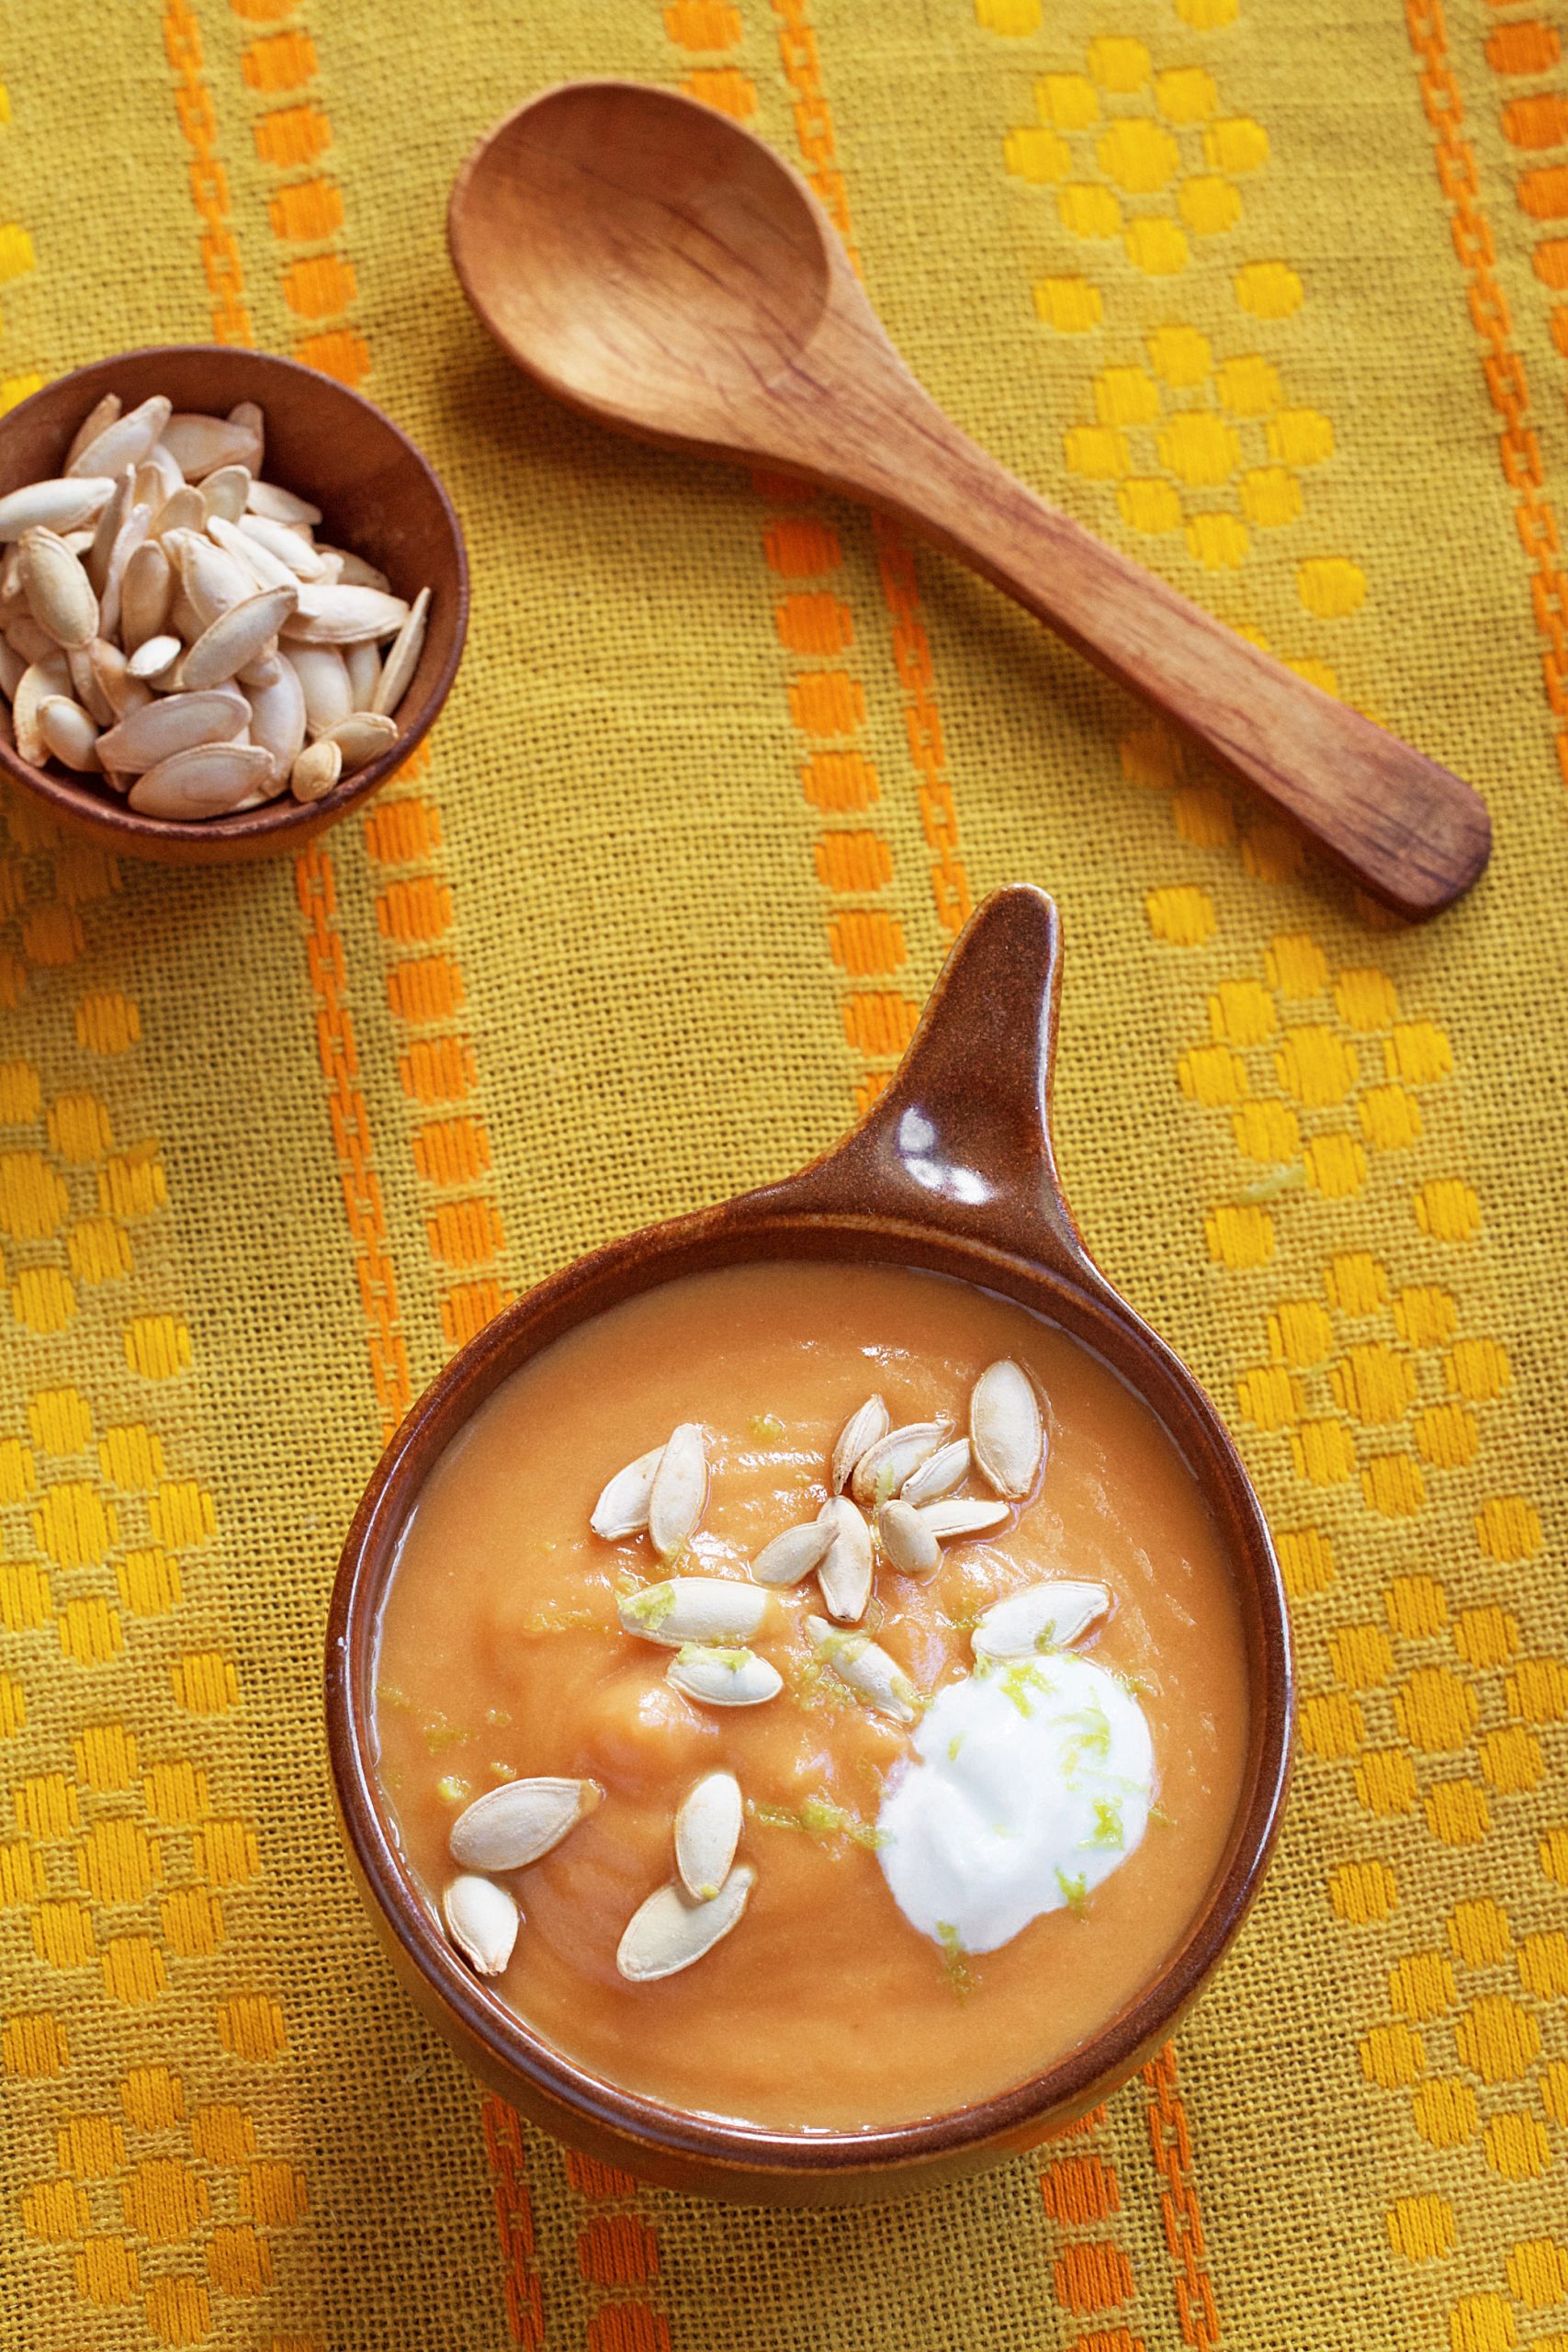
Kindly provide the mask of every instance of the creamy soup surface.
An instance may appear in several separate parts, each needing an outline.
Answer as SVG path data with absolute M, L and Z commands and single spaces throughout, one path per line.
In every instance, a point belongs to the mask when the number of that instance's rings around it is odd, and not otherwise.
M 1094 2032 L 1149 1979 L 1197 1910 L 1224 1849 L 1238 1798 L 1248 1726 L 1242 1634 L 1224 1546 L 1189 1470 L 1151 1411 L 1098 1359 L 1060 1329 L 976 1288 L 905 1268 L 775 1262 L 686 1278 L 629 1301 L 551 1346 L 498 1389 L 437 1464 L 416 1506 L 385 1610 L 377 1696 L 380 1778 L 410 1864 L 435 1901 L 457 1872 L 446 1849 L 453 1821 L 472 1798 L 514 1776 L 561 1775 L 596 1781 L 604 1799 L 541 1861 L 503 1876 L 525 1920 L 497 1991 L 542 2037 L 596 2075 L 677 2107 L 783 2128 L 866 2129 L 942 2112 L 1023 2080 Z M 671 1653 L 621 1630 L 617 1600 L 665 1575 L 646 1535 L 604 1542 L 588 1520 L 611 1474 L 691 1420 L 705 1429 L 711 1477 L 706 1510 L 679 1572 L 747 1579 L 749 1559 L 825 1501 L 834 1435 L 869 1393 L 881 1392 L 896 1423 L 950 1417 L 963 1434 L 974 1380 L 1001 1356 L 1025 1366 L 1043 1398 L 1049 1449 L 1037 1491 L 994 1533 L 948 1545 L 930 1583 L 877 1567 L 874 1637 L 927 1695 L 970 1673 L 975 1620 L 991 1603 L 1048 1577 L 1094 1579 L 1113 1595 L 1112 1611 L 1073 1651 L 1125 1679 L 1148 1721 L 1157 1801 L 1140 1843 L 1085 1899 L 1039 1916 L 998 1951 L 958 1955 L 915 1929 L 894 1901 L 874 1840 L 884 1794 L 914 1770 L 914 1732 L 859 1703 L 821 1669 L 805 1620 L 823 1609 L 815 1577 L 776 1594 L 752 1647 L 783 1672 L 784 1690 L 766 1705 L 705 1707 L 666 1682 Z M 682 1973 L 642 1984 L 617 1973 L 616 1944 L 644 1898 L 672 1876 L 671 1818 L 694 1781 L 720 1768 L 736 1773 L 747 1804 L 738 1858 L 757 1871 L 748 1910 L 732 1932 Z

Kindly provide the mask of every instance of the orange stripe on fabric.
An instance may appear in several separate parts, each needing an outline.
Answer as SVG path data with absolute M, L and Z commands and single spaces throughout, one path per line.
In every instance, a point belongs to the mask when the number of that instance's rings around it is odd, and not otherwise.
M 358 1059 L 353 1018 L 348 1005 L 344 945 L 335 921 L 336 882 L 331 854 L 314 842 L 295 862 L 296 898 L 306 924 L 307 966 L 314 1001 L 318 1057 L 326 1086 L 334 1151 L 367 1329 L 372 1381 L 382 1413 L 384 1436 L 389 1437 L 412 1402 L 412 1388 L 400 1317 L 397 1283 L 375 1164 L 367 1106 L 357 1080 Z M 255 339 L 245 300 L 243 259 L 231 222 L 226 175 L 217 150 L 215 113 L 205 73 L 199 22 L 186 0 L 168 0 L 163 22 L 165 51 L 177 80 L 175 106 L 190 153 L 191 198 L 203 224 L 199 249 L 210 295 L 213 335 L 220 342 L 250 346 Z
M 640 2184 L 626 2173 L 570 2150 L 565 2152 L 565 2172 L 570 2188 L 597 2209 L 580 2220 L 577 2239 L 578 2266 L 584 2284 L 597 2298 L 588 2318 L 583 2339 L 584 2352 L 671 2352 L 671 2321 L 646 2290 L 656 2285 L 660 2269 L 658 2234 L 646 2215 L 635 2210 Z
M 482 2108 L 484 2143 L 492 2175 L 495 2216 L 506 2272 L 503 2289 L 509 2331 L 514 2343 L 531 2350 L 546 2342 L 542 2288 L 521 2119 L 513 2109 L 492 2095 L 486 2095 Z
M 353 265 L 344 253 L 297 254 L 290 248 L 342 229 L 346 215 L 342 192 L 327 173 L 305 182 L 285 180 L 268 216 L 280 246 L 284 301 L 317 328 L 295 345 L 295 356 L 353 386 L 370 372 L 370 348 L 349 314 L 358 291 Z M 298 18 L 286 31 L 257 35 L 241 53 L 242 77 L 262 105 L 252 127 L 257 157 L 279 174 L 314 168 L 333 152 L 333 126 L 315 90 L 320 60 L 313 38 Z M 393 951 L 436 944 L 455 919 L 451 888 L 439 871 L 440 815 L 422 801 L 380 802 L 366 822 L 365 843 L 376 864 L 412 869 L 389 876 L 376 899 L 377 932 Z M 431 1200 L 423 1221 L 432 1255 L 446 1283 L 438 1302 L 442 1333 L 451 1350 L 473 1337 L 512 1295 L 495 1271 L 505 1241 L 502 1220 L 488 1191 L 475 1190 L 466 1198 Z M 387 997 L 396 1018 L 412 1032 L 398 1068 L 404 1095 L 414 1108 L 462 1101 L 477 1080 L 472 1044 L 461 1033 L 430 1034 L 438 1000 L 450 1018 L 464 1000 L 460 972 L 449 953 L 438 960 L 448 987 L 433 990 L 428 957 L 391 967 Z M 488 1178 L 492 1157 L 482 1122 L 472 1115 L 420 1128 L 412 1138 L 412 1156 L 421 1185 L 433 1193 Z M 389 1261 L 360 1234 L 378 1201 L 354 1201 L 349 1224 L 372 1262 L 361 1274 L 369 1313 L 385 1322 L 389 1283 L 394 1320 L 397 1304 Z M 400 773 L 405 779 L 429 766 L 423 747 Z M 242 19 L 254 19 L 254 0 L 230 0 Z M 377 1363 L 378 1394 L 384 1386 L 384 1363 Z M 405 1376 L 399 1413 L 409 1401 Z M 351 1133 L 345 1116 L 333 1124 Z
M 1109 2225 L 1122 2208 L 1118 2171 L 1099 2143 L 1107 2121 L 1107 2108 L 1100 2104 L 1054 2140 L 1051 2155 L 1041 2163 L 1039 2183 L 1043 2211 L 1053 2230 L 1055 2245 L 1051 2272 L 1053 2290 L 1065 2317 L 1076 2325 L 1089 2319 L 1100 2324 L 1072 2340 L 1068 2352 L 1145 2352 L 1145 2339 L 1126 2324 L 1127 2309 L 1135 2301 L 1136 2284 L 1132 2264 Z
M 1555 740 L 1560 768 L 1568 782 L 1568 582 L 1559 563 L 1560 539 L 1554 509 L 1543 488 L 1543 468 L 1537 433 L 1530 422 L 1530 393 L 1523 358 L 1514 344 L 1509 305 L 1495 267 L 1497 248 L 1482 200 L 1475 153 L 1464 131 L 1464 104 L 1450 62 L 1446 24 L 1439 0 L 1406 0 L 1404 21 L 1418 69 L 1422 106 L 1434 136 L 1438 180 L 1450 209 L 1453 245 L 1466 278 L 1470 316 L 1483 345 L 1482 362 L 1486 391 L 1503 426 L 1496 443 L 1504 477 L 1514 497 L 1516 526 L 1530 569 L 1535 625 L 1543 641 L 1541 662 L 1548 702 L 1558 723 Z
M 335 922 L 336 875 L 329 854 L 314 842 L 296 860 L 296 895 L 306 927 L 307 963 L 314 1000 L 318 1057 L 328 1091 L 329 1114 L 344 1209 L 354 1247 L 356 1277 L 367 1326 L 372 1382 L 382 1410 L 384 1437 L 389 1439 L 412 1401 L 412 1388 L 400 1312 L 397 1280 L 373 1153 L 367 1106 L 356 1078 L 358 1063 L 354 1023 L 347 1001 L 346 966 L 342 934 Z
M 318 250 L 335 238 L 345 219 L 342 192 L 332 172 L 333 125 L 313 92 L 320 62 L 310 29 L 298 20 L 285 30 L 256 32 L 241 53 L 241 71 L 247 88 L 263 106 L 251 126 L 256 156 L 265 166 L 292 175 L 276 190 L 268 209 L 269 226 L 282 245 L 309 245 L 309 253 L 288 254 L 279 278 L 284 302 L 301 326 L 310 328 L 293 345 L 293 356 L 354 388 L 363 381 L 370 368 L 369 346 L 349 315 L 358 294 L 353 264 L 338 250 Z M 233 13 L 249 26 L 259 17 L 253 0 L 230 0 Z M 303 14 L 291 7 L 267 12 L 268 17 Z
M 948 937 L 955 936 L 972 910 L 972 895 L 960 848 L 958 813 L 946 762 L 929 639 L 920 616 L 919 586 L 913 552 L 898 523 L 880 514 L 873 517 L 879 583 L 892 624 L 892 654 L 903 696 L 910 760 L 919 776 L 919 810 L 930 859 L 930 881 L 938 920 Z M 836 140 L 831 110 L 822 85 L 819 55 L 806 0 L 773 0 L 782 66 L 796 100 L 794 115 L 796 141 L 807 178 L 840 231 L 852 263 L 859 273 L 847 187 L 836 159 Z
M 881 796 L 874 763 L 853 745 L 867 718 L 864 686 L 845 662 L 856 642 L 852 610 L 830 585 L 843 560 L 838 532 L 825 517 L 805 512 L 818 497 L 812 486 L 760 469 L 753 485 L 773 508 L 762 529 L 763 557 L 784 589 L 774 607 L 776 636 L 797 664 L 785 689 L 792 721 L 811 748 L 800 772 L 804 797 L 825 817 L 865 810 Z M 921 814 L 933 855 L 932 882 L 943 927 L 954 932 L 969 909 L 967 885 L 956 855 L 956 817 L 942 763 L 940 723 L 931 696 L 929 649 L 918 616 L 913 568 L 896 534 L 878 535 L 883 592 L 894 619 L 895 657 L 905 689 L 912 752 L 922 774 Z M 833 128 L 819 80 L 815 38 L 801 8 L 784 10 L 779 49 L 795 96 L 795 132 L 811 180 L 848 241 L 850 217 L 841 176 L 832 166 Z M 836 905 L 826 924 L 830 957 L 851 982 L 894 979 L 908 960 L 902 925 L 882 908 Z M 895 988 L 851 988 L 840 1001 L 843 1035 L 857 1063 L 887 1065 L 900 1055 L 919 1016 L 919 1003 Z M 855 854 L 840 852 L 833 833 L 819 836 L 814 858 L 818 879 L 831 899 L 874 899 L 892 886 L 892 848 L 880 834 L 860 831 Z M 733 51 L 744 37 L 736 10 L 695 2 L 665 9 L 664 30 L 682 50 Z M 753 85 L 731 64 L 690 74 L 681 85 L 690 94 L 743 120 L 756 109 Z M 863 1111 L 886 1083 L 887 1069 L 862 1067 L 855 1079 L 856 1105 Z
M 1141 2070 L 1147 2098 L 1147 2117 L 1152 2157 L 1161 2182 L 1160 2203 L 1167 2245 L 1177 2273 L 1174 2284 L 1179 2320 L 1184 2343 L 1201 2352 L 1213 2352 L 1221 2341 L 1220 2323 L 1208 2266 L 1188 2120 L 1179 2087 L 1175 2047 L 1168 2041 L 1156 2059 Z
M 280 255 L 284 303 L 311 330 L 294 344 L 294 357 L 354 388 L 370 373 L 371 350 L 350 314 L 358 292 L 354 265 L 342 251 L 290 251 L 335 238 L 346 220 L 344 199 L 328 164 L 334 140 L 331 119 L 314 92 L 320 58 L 302 10 L 288 10 L 296 19 L 287 29 L 256 34 L 241 54 L 242 78 L 263 105 L 252 130 L 258 160 L 279 175 L 309 171 L 312 177 L 283 179 L 267 210 Z M 316 999 L 318 1036 L 370 1347 L 372 1374 L 389 1437 L 412 1400 L 406 1348 L 365 1101 L 354 1080 L 355 1057 L 341 934 L 332 921 L 336 884 L 329 855 L 313 844 L 299 862 L 297 879 Z M 392 1015 L 415 1035 L 399 1059 L 400 1082 L 411 1105 L 462 1100 L 474 1081 L 476 1059 L 470 1040 L 451 1031 L 429 1035 L 429 1021 L 455 1015 L 464 998 L 460 969 L 449 953 L 389 967 L 386 989 Z M 435 941 L 451 926 L 451 888 L 431 863 L 440 844 L 440 817 L 434 806 L 406 798 L 381 802 L 366 821 L 364 842 L 373 861 L 421 867 L 389 881 L 375 903 L 378 935 L 394 950 Z M 423 1223 L 432 1257 L 446 1282 L 438 1303 L 443 1337 L 454 1351 L 475 1335 L 512 1295 L 494 1270 L 505 1239 L 500 1211 L 485 1191 L 432 1202 Z M 492 2175 L 510 2331 L 520 2345 L 542 2341 L 542 2300 L 520 2153 L 496 2118 L 511 2114 L 492 2099 L 486 2108 L 485 2146 Z M 411 1153 L 420 1185 L 433 1194 L 487 1177 L 493 1159 L 483 1122 L 471 1114 L 460 1121 L 431 1122 L 411 1136 Z M 423 746 L 400 773 L 405 778 L 424 772 L 431 755 Z M 254 0 L 230 0 L 235 16 L 254 22 Z
M 186 0 L 167 0 L 162 23 L 165 53 L 177 79 L 175 107 L 180 128 L 190 153 L 187 175 L 192 202 L 202 222 L 200 254 L 210 298 L 213 338 L 220 343 L 245 345 L 254 343 L 252 323 L 245 304 L 242 260 L 230 213 L 227 178 L 218 154 L 216 119 L 209 88 L 206 81 L 199 23 Z

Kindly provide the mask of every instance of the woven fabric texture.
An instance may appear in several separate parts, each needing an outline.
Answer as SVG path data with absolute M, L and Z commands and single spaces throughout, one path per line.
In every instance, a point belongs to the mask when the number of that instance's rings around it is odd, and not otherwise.
M 295 353 L 381 401 L 427 448 L 461 509 L 477 574 L 469 653 L 427 755 L 301 858 L 208 876 L 111 862 L 7 800 L 0 884 L 0 2334 L 3 2351 L 962 2352 L 1568 2347 L 1568 1609 L 1563 1562 L 1568 604 L 1556 516 L 1568 490 L 1568 85 L 1559 0 L 6 0 L 0 10 L 0 398 L 127 345 L 211 337 Z M 1070 2138 L 965 2187 L 852 2216 L 721 2211 L 570 2158 L 479 2091 L 396 1991 L 344 1877 L 322 1768 L 318 1657 L 335 1548 L 387 1429 L 446 1354 L 505 1299 L 597 1240 L 785 1170 L 829 1143 L 885 1080 L 969 905 L 1015 877 L 1057 894 L 1068 941 L 1057 1115 L 1066 1184 L 1095 1253 L 1218 1398 L 1271 1513 L 1292 1594 L 1303 1694 L 1297 1783 L 1279 1860 L 1238 1950 L 1171 2050 Z M 443 249 L 445 192 L 469 141 L 531 89 L 585 73 L 676 84 L 747 120 L 805 169 L 852 242 L 870 293 L 918 372 L 965 428 L 1096 531 L 1476 782 L 1495 811 L 1496 859 L 1472 899 L 1427 929 L 1382 920 L 1003 600 L 858 511 L 601 435 L 513 375 L 463 307 Z

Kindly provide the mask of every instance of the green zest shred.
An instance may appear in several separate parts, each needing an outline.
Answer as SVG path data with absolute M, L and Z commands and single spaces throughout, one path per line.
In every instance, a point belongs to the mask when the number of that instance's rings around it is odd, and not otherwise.
M 1032 1663 L 1024 1662 L 1010 1666 L 1002 1678 L 1003 1693 L 1026 1720 L 1032 1718 L 1033 1710 L 1029 1693 L 1047 1691 L 1049 1687 Z
M 451 1724 L 446 1718 L 437 1716 L 423 1726 L 424 1742 L 430 1754 L 434 1757 L 453 1747 L 466 1743 L 475 1736 L 471 1729 Z
M 1056 1881 L 1066 1905 L 1075 1917 L 1082 1917 L 1086 1915 L 1088 1895 L 1087 1878 L 1083 1873 L 1069 1875 L 1058 1868 L 1055 1872 Z
M 938 1921 L 938 1936 L 942 1947 L 944 1970 L 950 1985 L 958 1998 L 965 1997 L 972 1989 L 972 1979 L 964 1950 L 955 1926 L 949 1922 Z
M 770 1412 L 750 1417 L 750 1428 L 752 1436 L 760 1442 L 776 1442 L 785 1436 L 785 1426 L 778 1417 Z
M 1113 1799 L 1095 1800 L 1096 1829 L 1091 1842 L 1098 1848 L 1119 1850 L 1125 1845 L 1125 1833 L 1120 1801 Z
M 646 1588 L 626 1601 L 625 1610 L 646 1629 L 652 1630 L 663 1623 L 676 1604 L 677 1596 L 671 1582 L 665 1581 Z
M 755 1820 L 762 1826 L 797 1830 L 817 1838 L 842 1836 L 868 1850 L 875 1850 L 889 1842 L 886 1834 L 819 1792 L 807 1797 L 796 1812 L 749 1800 L 749 1809 Z

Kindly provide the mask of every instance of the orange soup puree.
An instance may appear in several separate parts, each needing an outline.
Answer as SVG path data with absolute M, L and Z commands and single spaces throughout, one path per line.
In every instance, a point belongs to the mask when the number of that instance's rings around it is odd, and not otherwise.
M 447 1839 L 468 1804 L 506 1781 L 547 1775 L 595 1783 L 603 1797 L 542 1860 L 491 1875 L 520 1905 L 524 1921 L 495 1991 L 544 2039 L 594 2075 L 673 2106 L 784 2129 L 880 2127 L 946 2111 L 1024 2080 L 1091 2035 L 1149 1981 L 1201 1905 L 1233 1826 L 1248 1734 L 1244 1644 L 1226 1554 L 1190 1472 L 1152 1412 L 1100 1360 L 1059 1329 L 965 1283 L 902 1268 L 778 1262 L 691 1276 L 632 1299 L 547 1348 L 498 1388 L 436 1465 L 412 1514 L 385 1609 L 376 1690 L 379 1776 L 409 1862 L 436 1905 L 458 1872 Z M 1057 1578 L 1104 1587 L 1111 1603 L 1068 1653 L 1114 1675 L 1146 1722 L 1155 1799 L 1140 1838 L 1089 1890 L 1068 1870 L 1046 1909 L 993 1951 L 918 1928 L 895 1899 L 876 1823 L 884 1804 L 922 1764 L 915 1742 L 934 1700 L 972 1674 L 977 1621 L 1006 1597 Z M 986 1533 L 945 1543 L 930 1580 L 896 1572 L 879 1553 L 867 1632 L 919 1694 L 912 1723 L 896 1721 L 849 1690 L 822 1646 L 818 1577 L 771 1591 L 750 1649 L 784 1679 L 766 1704 L 705 1705 L 666 1679 L 677 1652 L 624 1631 L 617 1606 L 671 1574 L 742 1581 L 769 1541 L 822 1509 L 837 1433 L 874 1391 L 897 1425 L 947 1419 L 966 1435 L 974 1383 L 998 1359 L 1023 1368 L 1043 1409 L 1046 1457 L 1032 1493 Z M 743 1917 L 694 1963 L 654 1982 L 626 1981 L 615 1959 L 627 1922 L 674 1873 L 671 1823 L 695 1781 L 731 1771 L 744 1801 L 737 1864 L 756 1872 Z M 680 1558 L 661 1564 L 647 1532 L 604 1541 L 589 1525 L 605 1481 L 688 1422 L 702 1425 L 709 1471 L 703 1517 Z M 1028 1715 L 1036 1686 L 1029 1666 L 996 1669 Z M 975 1470 L 952 1498 L 998 1499 Z

